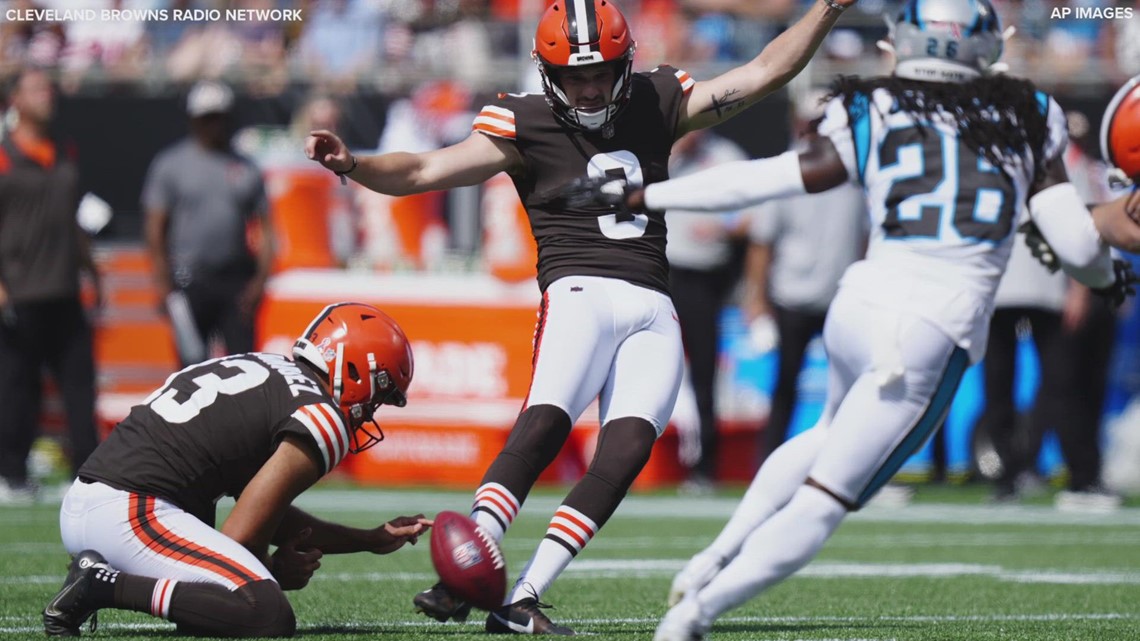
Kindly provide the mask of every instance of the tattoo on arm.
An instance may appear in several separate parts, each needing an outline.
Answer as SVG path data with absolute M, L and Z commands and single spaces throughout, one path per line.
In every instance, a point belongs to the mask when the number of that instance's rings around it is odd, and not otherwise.
M 741 92 L 737 89 L 731 89 L 725 91 L 721 97 L 711 96 L 711 106 L 702 113 L 715 112 L 718 118 L 723 117 L 732 111 L 742 106 L 746 97 L 737 95 Z

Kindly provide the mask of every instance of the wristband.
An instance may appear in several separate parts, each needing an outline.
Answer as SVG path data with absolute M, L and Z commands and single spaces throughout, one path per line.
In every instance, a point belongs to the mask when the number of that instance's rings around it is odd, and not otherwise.
M 334 172 L 340 179 L 342 185 L 347 185 L 347 181 L 346 176 L 356 169 L 358 165 L 355 155 L 351 156 L 352 163 L 350 168 L 344 171 L 340 172 Z
M 844 6 L 839 4 L 833 0 L 822 0 L 828 7 L 838 12 L 842 12 L 847 8 Z

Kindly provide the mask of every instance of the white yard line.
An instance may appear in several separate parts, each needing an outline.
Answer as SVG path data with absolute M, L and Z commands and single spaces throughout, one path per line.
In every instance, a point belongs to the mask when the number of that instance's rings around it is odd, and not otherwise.
M 849 549 L 883 549 L 978 548 L 1062 546 L 1136 547 L 1138 539 L 1134 532 L 1098 533 L 1090 540 L 1089 534 L 1077 532 L 1003 532 L 989 528 L 981 532 L 961 532 L 937 534 L 923 532 L 890 534 L 879 533 L 865 534 L 843 530 L 827 544 L 827 550 L 834 551 Z M 712 541 L 711 536 L 672 536 L 650 537 L 600 536 L 590 542 L 589 550 L 641 550 L 651 546 L 661 549 L 674 549 L 686 554 L 700 549 Z M 0 544 L 0 554 L 64 554 L 60 542 L 17 542 Z M 531 552 L 537 542 L 533 539 L 520 537 L 508 537 L 501 545 L 506 550 Z
M 1140 508 L 1126 508 L 1109 514 L 1083 514 L 1059 512 L 1049 506 L 1009 506 L 938 504 L 914 504 L 899 508 L 869 507 L 851 515 L 851 520 L 857 522 L 982 524 L 1039 524 L 1101 526 L 1140 526 Z M 324 512 L 418 511 L 429 512 L 448 510 L 465 511 L 471 504 L 470 492 L 324 490 L 318 489 L 303 494 L 297 501 L 297 506 Z M 736 498 L 712 497 L 693 498 L 631 495 L 625 499 L 614 517 L 625 519 L 642 518 L 705 519 L 723 522 L 731 515 L 738 502 Z M 548 518 L 562 502 L 562 496 L 533 496 L 527 500 L 521 515 L 536 518 Z
M 935 578 L 978 576 L 1006 582 L 1063 585 L 1140 585 L 1140 571 L 1108 571 L 1088 569 L 1009 569 L 996 565 L 961 563 L 922 563 L 888 564 L 844 562 L 817 562 L 809 565 L 794 576 L 798 579 L 836 579 Z M 566 580 L 584 580 L 670 577 L 683 566 L 685 559 L 579 559 L 568 567 L 562 577 Z M 313 578 L 313 582 L 432 581 L 436 576 L 429 572 L 318 572 Z M 62 575 L 39 575 L 35 576 L 0 577 L 0 585 L 31 584 L 54 584 L 62 581 Z
M 902 507 L 869 507 L 851 515 L 851 520 L 857 522 L 978 524 L 1041 524 L 1095 526 L 1140 526 L 1140 508 L 1125 508 L 1109 514 L 1059 512 L 1049 506 L 933 504 L 914 504 Z M 363 512 L 432 513 L 444 510 L 464 511 L 470 508 L 472 492 L 423 490 L 415 491 L 374 489 L 344 490 L 317 488 L 302 495 L 296 502 L 299 507 L 326 513 Z M 696 497 L 648 496 L 635 494 L 627 497 L 614 516 L 620 519 L 637 519 L 658 518 L 709 520 L 722 523 L 731 515 L 740 499 L 727 497 Z M 563 500 L 561 495 L 542 495 L 529 497 L 521 515 L 526 518 L 548 519 Z M 36 511 L 14 510 L 8 515 L 16 522 L 55 520 L 57 516 Z M 218 505 L 227 509 L 233 502 L 225 499 Z

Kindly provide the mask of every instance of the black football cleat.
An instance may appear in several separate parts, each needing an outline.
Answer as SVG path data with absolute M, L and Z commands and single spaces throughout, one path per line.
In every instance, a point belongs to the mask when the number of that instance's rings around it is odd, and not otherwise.
M 90 631 L 94 632 L 97 625 L 97 609 L 90 605 L 88 595 L 91 585 L 100 571 L 110 571 L 110 567 L 103 556 L 93 550 L 85 550 L 73 558 L 69 566 L 67 575 L 61 589 L 42 612 L 45 632 L 48 636 L 80 636 L 80 628 L 89 618 L 91 622 Z
M 430 588 L 416 595 L 413 600 L 416 612 L 420 612 L 441 622 L 445 622 L 451 619 L 461 622 L 466 622 L 472 606 L 452 595 L 442 583 L 438 583 Z
M 552 607 L 531 597 L 527 597 L 489 613 L 485 626 L 486 632 L 494 634 L 545 634 L 571 636 L 576 634 L 572 629 L 554 623 L 540 610 Z

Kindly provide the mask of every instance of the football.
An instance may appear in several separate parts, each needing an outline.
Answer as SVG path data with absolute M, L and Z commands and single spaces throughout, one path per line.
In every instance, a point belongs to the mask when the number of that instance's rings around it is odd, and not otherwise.
M 430 545 L 433 565 L 443 585 L 454 595 L 481 609 L 492 610 L 501 607 L 506 591 L 506 564 L 498 544 L 470 518 L 454 511 L 443 511 L 436 516 L 431 532 Z

